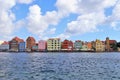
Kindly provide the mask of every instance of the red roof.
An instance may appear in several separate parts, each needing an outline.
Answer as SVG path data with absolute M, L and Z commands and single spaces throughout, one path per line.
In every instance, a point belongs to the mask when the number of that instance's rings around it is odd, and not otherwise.
M 24 42 L 24 40 L 17 37 L 16 37 L 11 40 L 15 40 L 19 42 Z
M 1 44 L 4 45 L 8 44 L 10 43 L 5 41 Z
M 116 40 L 109 40 L 109 44 L 113 44 L 116 43 Z
M 34 41 L 36 40 L 32 37 L 30 36 L 26 39 L 29 40 L 27 39 Z

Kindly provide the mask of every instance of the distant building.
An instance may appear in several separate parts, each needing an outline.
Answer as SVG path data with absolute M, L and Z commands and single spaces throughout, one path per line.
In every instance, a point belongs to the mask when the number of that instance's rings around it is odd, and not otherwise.
M 88 50 L 92 50 L 92 43 L 91 42 L 87 42 L 87 46 Z
M 106 51 L 110 51 L 110 48 L 109 37 L 107 37 L 105 42 L 106 46 Z
M 105 51 L 105 42 L 103 41 L 101 41 L 97 39 L 95 43 L 95 50 L 99 52 L 100 50 L 100 52 Z
M 68 40 L 64 40 L 62 43 L 62 50 L 65 51 L 73 51 L 74 46 L 73 48 L 73 42 Z
M 78 40 L 74 42 L 74 49 L 77 50 L 81 50 L 82 48 L 82 41 Z
M 43 40 L 40 40 L 38 43 L 38 50 L 41 51 L 46 51 L 47 46 L 47 42 Z
M 107 37 L 105 43 L 106 47 L 106 51 L 117 51 L 117 41 L 115 40 L 110 40 L 109 37 Z
M 38 43 L 36 43 L 36 44 L 32 46 L 32 51 L 38 51 Z
M 36 43 L 35 39 L 32 37 L 28 37 L 26 41 L 26 49 L 27 51 L 31 51 L 32 49 L 32 45 L 33 47 Z
M 120 53 L 120 47 L 117 48 Z
M 18 52 L 19 50 L 19 44 L 20 42 L 24 42 L 23 39 L 21 39 L 17 37 L 13 38 L 9 43 L 10 48 L 9 46 L 11 52 L 12 51 Z
M 92 41 L 91 44 L 92 46 L 92 50 L 95 51 L 95 41 Z
M 19 52 L 24 52 L 26 50 L 25 43 L 24 41 L 23 41 L 19 43 Z
M 5 42 L 1 43 L 0 47 L 0 51 L 9 51 L 9 42 L 3 41 Z
M 61 49 L 61 42 L 60 38 L 50 38 L 52 39 L 48 39 L 47 42 L 47 50 L 50 51 L 60 51 Z
M 87 42 L 83 42 L 81 51 L 88 51 L 88 47 Z
M 5 41 L 0 41 L 0 46 L 3 42 Z

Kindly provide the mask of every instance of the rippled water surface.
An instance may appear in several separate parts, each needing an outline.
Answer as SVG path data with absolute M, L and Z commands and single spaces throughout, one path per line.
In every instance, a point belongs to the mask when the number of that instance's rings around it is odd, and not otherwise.
M 120 80 L 120 53 L 2 53 L 1 51 L 0 56 L 0 80 Z

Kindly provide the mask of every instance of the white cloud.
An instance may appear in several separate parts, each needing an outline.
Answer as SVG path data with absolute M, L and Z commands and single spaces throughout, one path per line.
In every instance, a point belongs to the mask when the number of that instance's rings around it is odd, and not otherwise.
M 28 25 L 28 30 L 33 33 L 36 34 L 40 34 L 41 33 L 46 29 L 47 25 L 42 19 L 41 12 L 41 7 L 40 9 L 38 5 L 33 5 L 35 6 L 31 6 L 29 9 L 30 12 L 27 18 L 28 23 L 27 21 L 28 24 L 27 27 Z
M 118 1 L 113 9 L 112 15 L 107 18 L 107 22 L 108 20 L 111 26 L 114 30 L 120 30 L 119 23 L 120 25 L 120 0 L 118 0 Z
M 100 25 L 104 24 L 105 21 L 106 23 L 107 17 L 105 16 L 105 12 L 104 14 L 105 9 L 115 5 L 117 1 L 118 0 L 102 0 L 104 1 L 98 0 L 71 0 L 65 2 L 65 3 L 61 2 L 63 1 L 57 0 L 62 3 L 59 3 L 57 4 L 60 11 L 63 11 L 60 9 L 62 9 L 67 12 L 68 12 L 68 14 L 72 13 L 77 14 L 79 15 L 76 20 L 72 21 L 68 23 L 67 22 L 67 27 L 64 33 L 63 33 L 59 35 L 67 34 L 66 33 L 70 35 L 70 36 L 74 35 L 78 35 L 90 32 L 98 31 L 98 25 Z M 71 4 L 66 4 L 69 2 L 73 3 L 72 4 L 72 7 L 71 5 L 70 7 Z M 62 6 L 64 7 L 61 7 Z
M 1 35 L 0 39 L 7 39 L 11 38 L 12 35 L 16 29 L 18 29 L 19 26 L 20 28 L 23 24 L 22 20 L 21 20 L 17 22 L 16 21 L 16 17 L 14 13 L 13 13 L 11 9 L 15 6 L 17 2 L 19 3 L 23 3 L 27 4 L 32 2 L 32 0 L 0 0 L 0 37 Z
M 120 29 L 119 24 L 120 26 L 120 21 L 117 22 L 116 20 L 115 22 L 111 22 L 111 26 L 114 30 L 119 31 Z
M 59 12 L 63 14 L 75 13 L 82 14 L 86 13 L 97 12 L 98 10 L 98 12 L 102 10 L 103 12 L 104 9 L 109 7 L 115 5 L 115 2 L 116 4 L 117 0 L 102 0 L 104 1 L 98 0 L 67 0 L 61 1 L 63 0 L 57 0 L 56 5 L 57 7 Z
M 95 26 L 99 26 L 98 25 L 103 23 L 105 20 L 105 18 L 104 13 L 100 12 L 99 13 L 95 13 L 85 14 L 78 17 L 77 20 L 71 22 L 67 24 L 67 26 L 66 33 L 75 35 L 79 34 L 83 34 L 89 32 L 93 32 L 97 30 L 97 27 Z
M 55 34 L 56 28 L 51 28 L 50 30 L 45 33 L 49 34 Z
M 114 20 L 113 21 L 117 20 L 115 21 L 120 20 L 120 1 L 118 1 L 118 2 L 115 6 L 113 10 L 113 13 L 110 17 L 110 19 Z
M 56 28 L 52 28 L 49 30 L 48 30 L 49 28 L 50 25 L 57 25 L 59 21 L 59 17 L 60 18 L 57 13 L 58 12 L 54 11 L 49 12 L 49 11 L 45 13 L 47 14 L 43 15 L 42 16 L 41 8 L 37 5 L 32 5 L 34 6 L 30 6 L 29 11 L 29 13 L 27 17 L 27 21 L 28 25 L 27 23 L 27 29 L 31 32 L 37 35 L 41 36 L 41 34 L 44 35 L 42 34 L 46 35 L 50 33 L 51 34 L 55 33 Z M 46 32 L 47 29 L 48 31 Z
M 64 33 L 66 34 L 61 34 L 56 37 L 62 38 L 60 39 L 62 40 L 70 38 L 70 34 Z
M 14 23 L 13 22 L 15 21 L 15 17 L 14 13 L 12 13 L 11 9 L 14 5 L 15 7 L 15 0 L 10 0 L 12 1 L 6 0 L 0 0 L 0 11 L 1 9 L 0 14 L 0 36 L 2 36 L 0 39 L 4 39 L 9 38 L 9 37 L 12 33 L 14 29 Z
M 57 0 L 56 5 L 58 9 L 58 13 L 62 16 L 70 15 L 68 14 L 70 13 L 76 13 L 77 9 L 78 5 L 77 7 L 77 2 L 79 1 L 76 0 Z
M 17 4 L 15 3 L 25 4 L 29 4 L 33 2 L 35 0 L 0 0 L 0 11 L 1 9 L 0 16 L 0 36 L 4 36 L 1 38 L 6 38 L 12 34 L 16 28 L 18 28 L 24 25 L 26 25 L 28 30 L 32 33 L 40 36 L 43 35 L 42 37 L 46 37 L 47 34 L 54 34 L 56 30 L 55 26 L 57 26 L 60 21 L 64 18 L 69 16 L 70 14 L 74 14 L 78 15 L 77 19 L 68 23 L 65 24 L 67 24 L 65 32 L 59 35 L 59 37 L 64 38 L 68 38 L 73 35 L 78 35 L 86 33 L 91 32 L 98 30 L 97 26 L 102 24 L 107 21 L 106 20 L 111 22 L 112 26 L 116 26 L 120 21 L 120 0 L 102 0 L 104 1 L 98 0 L 57 0 L 55 4 L 57 9 L 55 12 L 55 10 L 51 11 L 46 11 L 46 13 L 44 15 L 42 14 L 40 6 L 36 5 L 30 6 L 28 16 L 24 19 L 17 22 L 15 22 L 16 18 L 16 17 L 12 11 L 10 10 Z M 107 17 L 106 17 L 104 12 L 106 8 L 112 7 L 110 6 L 115 6 L 115 7 L 111 16 Z M 54 27 L 49 27 L 49 26 L 53 26 Z
M 47 32 L 45 31 L 49 29 L 49 26 L 53 25 L 57 25 L 61 19 L 65 18 L 67 16 L 72 13 L 73 14 L 77 14 L 78 16 L 78 18 L 74 21 L 70 21 L 72 22 L 67 23 L 67 26 L 65 32 L 59 35 L 60 37 L 64 37 L 66 33 L 68 37 L 69 37 L 73 35 L 77 35 L 86 33 L 91 32 L 98 31 L 97 26 L 103 24 L 106 20 L 107 17 L 106 17 L 104 12 L 106 8 L 108 8 L 115 5 L 117 1 L 118 0 L 103 0 L 105 1 L 97 0 L 57 0 L 55 4 L 58 10 L 56 11 L 47 11 L 45 15 L 42 15 L 41 9 L 38 5 L 34 5 L 29 8 L 30 12 L 27 18 L 28 24 L 28 30 L 33 33 L 39 35 L 44 34 Z M 51 30 L 47 31 L 50 32 L 51 32 Z M 67 3 L 70 2 L 70 4 Z
M 104 9 L 112 6 L 115 5 L 115 4 L 117 0 L 102 0 L 104 1 L 98 0 L 82 0 L 78 2 L 78 10 L 77 11 L 84 14 L 85 13 L 97 12 L 104 11 Z

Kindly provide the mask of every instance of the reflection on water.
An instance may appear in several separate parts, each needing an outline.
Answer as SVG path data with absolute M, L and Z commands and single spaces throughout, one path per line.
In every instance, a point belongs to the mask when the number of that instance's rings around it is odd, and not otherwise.
M 59 53 L 30 53 L 32 54 L 24 53 L 0 53 L 0 80 L 120 80 L 120 54 L 118 53 L 98 53 L 94 54 L 90 53 L 65 53 L 67 54 Z

